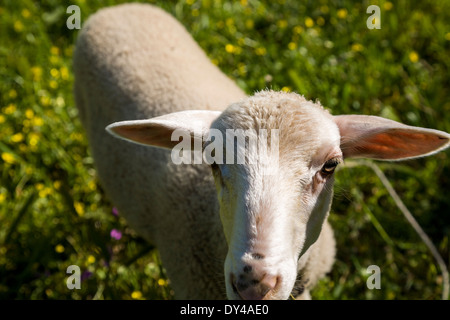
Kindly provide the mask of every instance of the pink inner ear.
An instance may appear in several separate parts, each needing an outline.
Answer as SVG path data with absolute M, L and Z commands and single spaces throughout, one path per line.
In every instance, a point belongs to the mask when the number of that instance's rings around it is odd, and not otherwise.
M 388 130 L 378 133 L 350 142 L 344 143 L 341 147 L 345 157 L 364 157 L 385 160 L 395 160 L 416 157 L 427 154 L 438 149 L 448 142 L 448 139 L 441 137 L 437 135 L 425 132 L 418 132 L 410 130 L 400 129 L 388 129 Z

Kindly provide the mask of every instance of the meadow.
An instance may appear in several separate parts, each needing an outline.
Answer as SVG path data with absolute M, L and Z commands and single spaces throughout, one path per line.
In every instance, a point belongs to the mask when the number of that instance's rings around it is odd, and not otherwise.
M 127 224 L 104 194 L 98 180 L 84 131 L 78 118 L 72 92 L 73 81 L 72 58 L 79 29 L 67 29 L 67 7 L 73 4 L 80 7 L 82 24 L 100 8 L 125 2 L 108 0 L 41 0 L 2 0 L 0 7 L 0 299 L 172 299 L 173 295 L 156 248 L 142 240 Z M 213 62 L 249 94 L 266 88 L 297 92 L 320 102 L 334 114 L 351 113 L 381 116 L 406 123 L 450 132 L 450 1 L 346 1 L 246 0 L 236 1 L 214 0 L 150 1 L 171 13 L 186 27 Z M 334 202 L 330 218 L 337 240 L 337 260 L 331 273 L 312 292 L 313 299 L 442 299 L 443 274 L 427 247 L 406 220 L 373 170 L 357 161 L 353 161 L 337 171 Z M 450 150 L 431 157 L 403 162 L 376 162 L 432 241 L 448 266 L 450 258 Z M 82 273 L 81 289 L 68 290 L 66 269 L 71 265 L 79 266 Z M 370 4 L 381 8 L 381 29 L 369 29 L 366 22 L 370 15 L 365 11 Z M 379 266 L 381 273 L 381 289 L 369 289 L 366 284 L 370 264 Z

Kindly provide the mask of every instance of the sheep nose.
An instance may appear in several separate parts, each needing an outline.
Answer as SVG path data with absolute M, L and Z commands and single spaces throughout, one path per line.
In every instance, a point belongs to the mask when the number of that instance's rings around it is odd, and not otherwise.
M 248 274 L 242 274 L 236 279 L 232 278 L 233 287 L 236 293 L 244 300 L 263 300 L 269 298 L 270 294 L 275 288 L 278 282 L 278 277 L 273 275 L 266 274 L 259 280 L 249 276 Z

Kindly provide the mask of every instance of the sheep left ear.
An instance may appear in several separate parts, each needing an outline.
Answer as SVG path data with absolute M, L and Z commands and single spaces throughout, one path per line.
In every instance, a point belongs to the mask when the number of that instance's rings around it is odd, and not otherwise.
M 432 129 L 410 126 L 394 121 L 374 116 L 352 115 L 343 115 L 334 117 L 335 122 L 339 128 L 341 137 L 341 149 L 345 158 L 354 157 L 363 158 L 361 157 L 382 160 L 402 160 L 409 159 L 431 155 L 445 149 L 450 146 L 450 134 L 445 132 Z
M 179 143 L 178 138 L 172 140 L 172 134 L 176 131 L 186 134 L 191 137 L 191 142 L 198 140 L 202 141 L 203 137 L 207 134 L 212 123 L 222 113 L 218 111 L 202 110 L 188 110 L 184 111 L 176 112 L 153 118 L 144 120 L 136 120 L 116 122 L 106 127 L 107 131 L 114 136 L 132 142 L 143 145 L 153 146 L 170 149 Z

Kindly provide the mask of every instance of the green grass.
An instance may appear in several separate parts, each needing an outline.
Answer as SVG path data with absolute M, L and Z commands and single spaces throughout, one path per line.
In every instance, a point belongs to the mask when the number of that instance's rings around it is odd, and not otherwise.
M 66 8 L 71 4 L 80 5 L 82 22 L 100 8 L 125 1 L 76 0 L 72 1 L 22 1 L 4 0 L 0 5 L 0 273 L 0 299 L 171 299 L 173 295 L 156 251 L 129 228 L 123 219 L 112 214 L 112 204 L 106 199 L 98 182 L 84 132 L 78 119 L 72 92 L 73 78 L 71 64 L 77 30 L 66 29 Z M 349 113 L 379 115 L 409 124 L 450 131 L 450 2 L 446 1 L 334 1 L 246 1 L 164 1 L 157 4 L 176 16 L 187 28 L 213 61 L 248 93 L 267 88 L 296 91 L 313 100 L 317 99 L 334 114 Z M 362 166 L 338 170 L 334 204 L 330 220 L 334 227 L 338 245 L 338 255 L 333 271 L 312 291 L 315 299 L 440 299 L 442 291 L 442 277 L 433 257 L 406 221 L 374 173 Z M 428 158 L 400 163 L 379 163 L 381 167 L 407 205 L 436 245 L 448 266 L 450 255 L 450 180 L 449 151 Z M 66 268 L 77 264 L 86 277 L 79 290 L 68 290 Z M 368 30 L 366 9 L 372 3 L 381 7 L 381 30 Z M 374 264 L 381 268 L 381 290 L 368 290 L 366 267 Z M 123 234 L 117 241 L 109 234 L 114 228 Z

